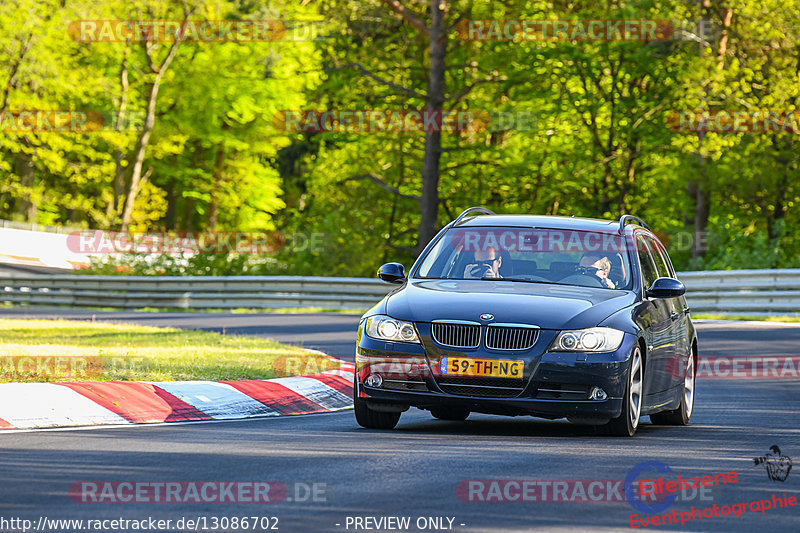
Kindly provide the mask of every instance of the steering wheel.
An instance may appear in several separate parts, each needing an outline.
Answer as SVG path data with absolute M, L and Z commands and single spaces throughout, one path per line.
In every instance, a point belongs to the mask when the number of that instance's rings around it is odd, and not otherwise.
M 607 288 L 607 286 L 603 283 L 601 279 L 594 275 L 577 272 L 560 280 L 561 283 L 565 283 L 590 287 L 595 286 L 593 287 Z
M 521 279 L 531 281 L 542 281 L 546 282 L 550 281 L 549 279 L 544 277 L 532 274 L 524 274 L 519 274 L 512 276 L 517 279 Z

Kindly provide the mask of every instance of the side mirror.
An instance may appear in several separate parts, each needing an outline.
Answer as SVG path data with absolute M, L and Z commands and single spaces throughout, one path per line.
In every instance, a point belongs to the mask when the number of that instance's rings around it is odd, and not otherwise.
M 385 264 L 379 268 L 377 275 L 382 280 L 389 283 L 396 283 L 400 284 L 406 281 L 404 270 L 404 266 L 402 264 L 393 262 Z
M 685 287 L 683 283 L 676 279 L 667 277 L 662 277 L 655 280 L 649 289 L 646 290 L 646 296 L 653 298 L 673 298 L 681 296 L 685 294 Z

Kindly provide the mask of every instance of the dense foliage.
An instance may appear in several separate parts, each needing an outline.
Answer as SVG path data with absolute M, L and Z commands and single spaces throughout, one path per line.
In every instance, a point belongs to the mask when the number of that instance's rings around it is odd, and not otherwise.
M 7 0 L 0 5 L 0 112 L 30 109 L 100 111 L 106 126 L 95 133 L 17 131 L 0 122 L 0 219 L 112 230 L 281 230 L 288 246 L 273 255 L 202 254 L 188 259 L 114 256 L 94 271 L 140 273 L 371 275 L 379 263 L 394 259 L 409 264 L 418 252 L 428 204 L 439 228 L 468 206 L 482 205 L 500 212 L 612 217 L 631 212 L 645 219 L 668 240 L 678 269 L 800 267 L 800 222 L 795 205 L 800 199 L 800 131 L 723 132 L 676 131 L 669 119 L 679 110 L 800 110 L 800 0 L 489 1 L 320 0 L 268 5 L 250 1 Z M 272 42 L 81 42 L 67 31 L 74 20 L 279 20 L 292 31 Z M 491 19 L 648 19 L 668 21 L 673 33 L 656 41 L 466 40 L 465 22 Z M 280 110 L 419 110 L 428 108 L 491 117 L 490 123 L 435 135 L 420 131 L 286 131 Z M 440 16 L 443 35 L 433 32 Z

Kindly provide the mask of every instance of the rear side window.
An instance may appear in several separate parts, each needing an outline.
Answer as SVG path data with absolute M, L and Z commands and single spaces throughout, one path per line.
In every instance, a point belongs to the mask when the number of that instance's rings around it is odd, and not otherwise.
M 675 277 L 670 273 L 669 261 L 664 257 L 666 253 L 661 245 L 656 241 L 648 237 L 646 240 L 652 252 L 652 257 L 655 263 L 657 272 L 659 277 Z
M 657 249 L 658 249 L 667 268 L 669 273 L 669 276 L 673 278 L 677 278 L 675 270 L 668 253 L 664 247 L 660 242 L 656 241 Z
M 645 239 L 640 235 L 637 239 L 637 253 L 644 281 L 644 287 L 648 289 L 659 276 L 652 258 L 652 252 Z

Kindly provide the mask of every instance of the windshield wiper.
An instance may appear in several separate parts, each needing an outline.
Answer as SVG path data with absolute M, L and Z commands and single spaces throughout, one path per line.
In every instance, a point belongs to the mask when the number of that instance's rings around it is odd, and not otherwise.
M 535 280 L 524 279 L 518 278 L 494 277 L 485 276 L 479 279 L 483 280 L 494 281 L 506 281 L 515 282 L 532 283 L 545 284 L 564 285 L 566 284 L 551 281 Z

